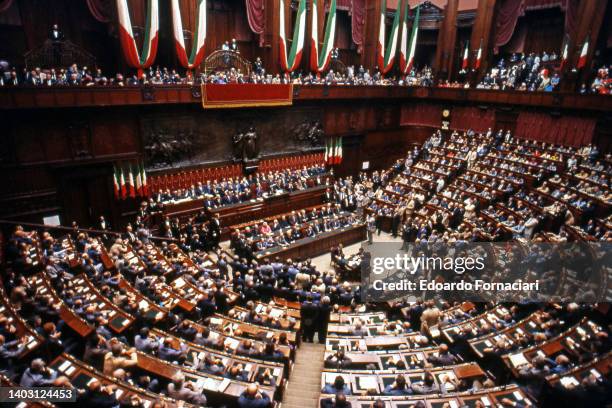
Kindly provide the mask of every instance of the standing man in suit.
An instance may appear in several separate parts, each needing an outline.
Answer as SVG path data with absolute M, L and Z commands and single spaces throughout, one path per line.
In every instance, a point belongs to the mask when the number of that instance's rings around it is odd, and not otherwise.
M 318 334 L 318 340 L 319 344 L 325 344 L 327 332 L 327 328 L 329 321 L 332 308 L 330 299 L 328 296 L 324 296 L 318 306 L 317 330 Z
M 376 221 L 375 217 L 371 214 L 367 216 L 366 223 L 367 239 L 370 246 L 373 242 L 373 236 L 376 230 Z
M 317 322 L 319 315 L 319 307 L 312 300 L 312 295 L 308 294 L 306 300 L 301 305 L 301 311 L 302 327 L 303 331 L 302 336 L 303 340 L 307 342 L 313 342 L 314 338 L 315 331 L 317 330 Z

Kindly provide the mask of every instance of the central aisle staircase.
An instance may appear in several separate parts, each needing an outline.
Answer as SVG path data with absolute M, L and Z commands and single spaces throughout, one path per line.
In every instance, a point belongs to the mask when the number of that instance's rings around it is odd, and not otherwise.
M 288 385 L 284 393 L 282 408 L 317 408 L 321 387 L 321 375 L 324 365 L 325 344 L 302 343 L 297 351 L 294 367 L 290 376 Z

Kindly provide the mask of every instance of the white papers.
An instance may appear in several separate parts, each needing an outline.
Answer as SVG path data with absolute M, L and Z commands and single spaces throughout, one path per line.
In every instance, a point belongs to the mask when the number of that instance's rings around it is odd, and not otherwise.
M 518 354 L 510 355 L 509 357 L 510 361 L 514 367 L 518 367 L 529 363 L 525 357 L 524 357 L 523 353 L 516 353 Z
M 373 389 L 377 389 L 378 384 L 376 376 L 360 376 L 358 377 L 357 378 L 357 384 L 359 389 L 364 390 Z
M 220 392 L 224 392 L 227 388 L 231 382 L 231 380 L 227 378 L 226 378 L 222 380 L 218 386 L 218 391 Z
M 72 365 L 70 361 L 65 361 L 65 362 L 61 364 L 58 368 L 59 371 L 63 372 Z
M 566 377 L 562 377 L 560 380 L 561 384 L 565 387 L 567 388 L 571 386 L 577 386 L 580 384 L 579 383 L 574 377 L 568 376 Z

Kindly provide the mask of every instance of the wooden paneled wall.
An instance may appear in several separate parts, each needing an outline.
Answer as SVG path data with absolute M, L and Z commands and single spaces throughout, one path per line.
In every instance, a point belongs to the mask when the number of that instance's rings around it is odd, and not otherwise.
M 43 215 L 60 214 L 65 224 L 75 219 L 83 226 L 91 226 L 100 215 L 105 215 L 117 226 L 132 218 L 138 203 L 134 200 L 114 201 L 112 180 L 113 164 L 121 160 L 142 158 L 150 168 L 157 166 L 168 167 L 167 163 L 155 162 L 148 148 L 157 137 L 188 144 L 186 150 L 178 153 L 171 164 L 177 170 L 184 167 L 193 168 L 204 165 L 230 163 L 232 156 L 232 136 L 253 125 L 259 136 L 258 144 L 262 157 L 275 157 L 320 149 L 299 141 L 300 128 L 321 122 L 326 136 L 342 136 L 344 141 L 344 162 L 336 171 L 339 176 L 358 173 L 363 162 L 370 161 L 370 169 L 387 168 L 414 143 L 422 143 L 438 125 L 437 120 L 424 124 L 402 121 L 402 107 L 424 104 L 425 100 L 407 99 L 327 99 L 297 99 L 293 107 L 274 109 L 252 109 L 205 111 L 195 104 L 172 104 L 51 109 L 16 109 L 6 116 L 4 140 L 0 147 L 0 167 L 5 181 L 0 186 L 0 217 L 41 222 Z M 471 108 L 494 113 L 494 128 L 514 130 L 517 118 L 522 109 L 535 110 L 529 106 L 495 105 L 484 106 L 471 104 Z M 598 118 L 594 140 L 604 149 L 609 148 L 610 124 L 603 115 L 584 110 L 580 115 Z M 440 111 L 439 120 L 443 108 L 466 107 L 462 102 L 427 100 L 428 105 Z M 572 111 L 560 111 L 560 115 L 572 116 Z

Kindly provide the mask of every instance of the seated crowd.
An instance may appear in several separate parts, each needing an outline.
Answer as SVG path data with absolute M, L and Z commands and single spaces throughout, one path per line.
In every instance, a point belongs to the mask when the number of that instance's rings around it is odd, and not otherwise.
M 541 54 L 539 53 L 521 54 L 514 53 L 508 60 L 501 58 L 486 74 L 482 80 L 475 88 L 480 89 L 509 90 L 530 91 L 542 91 L 549 92 L 559 90 L 561 78 L 555 70 L 558 66 L 557 55 L 553 52 L 549 54 L 545 51 Z

